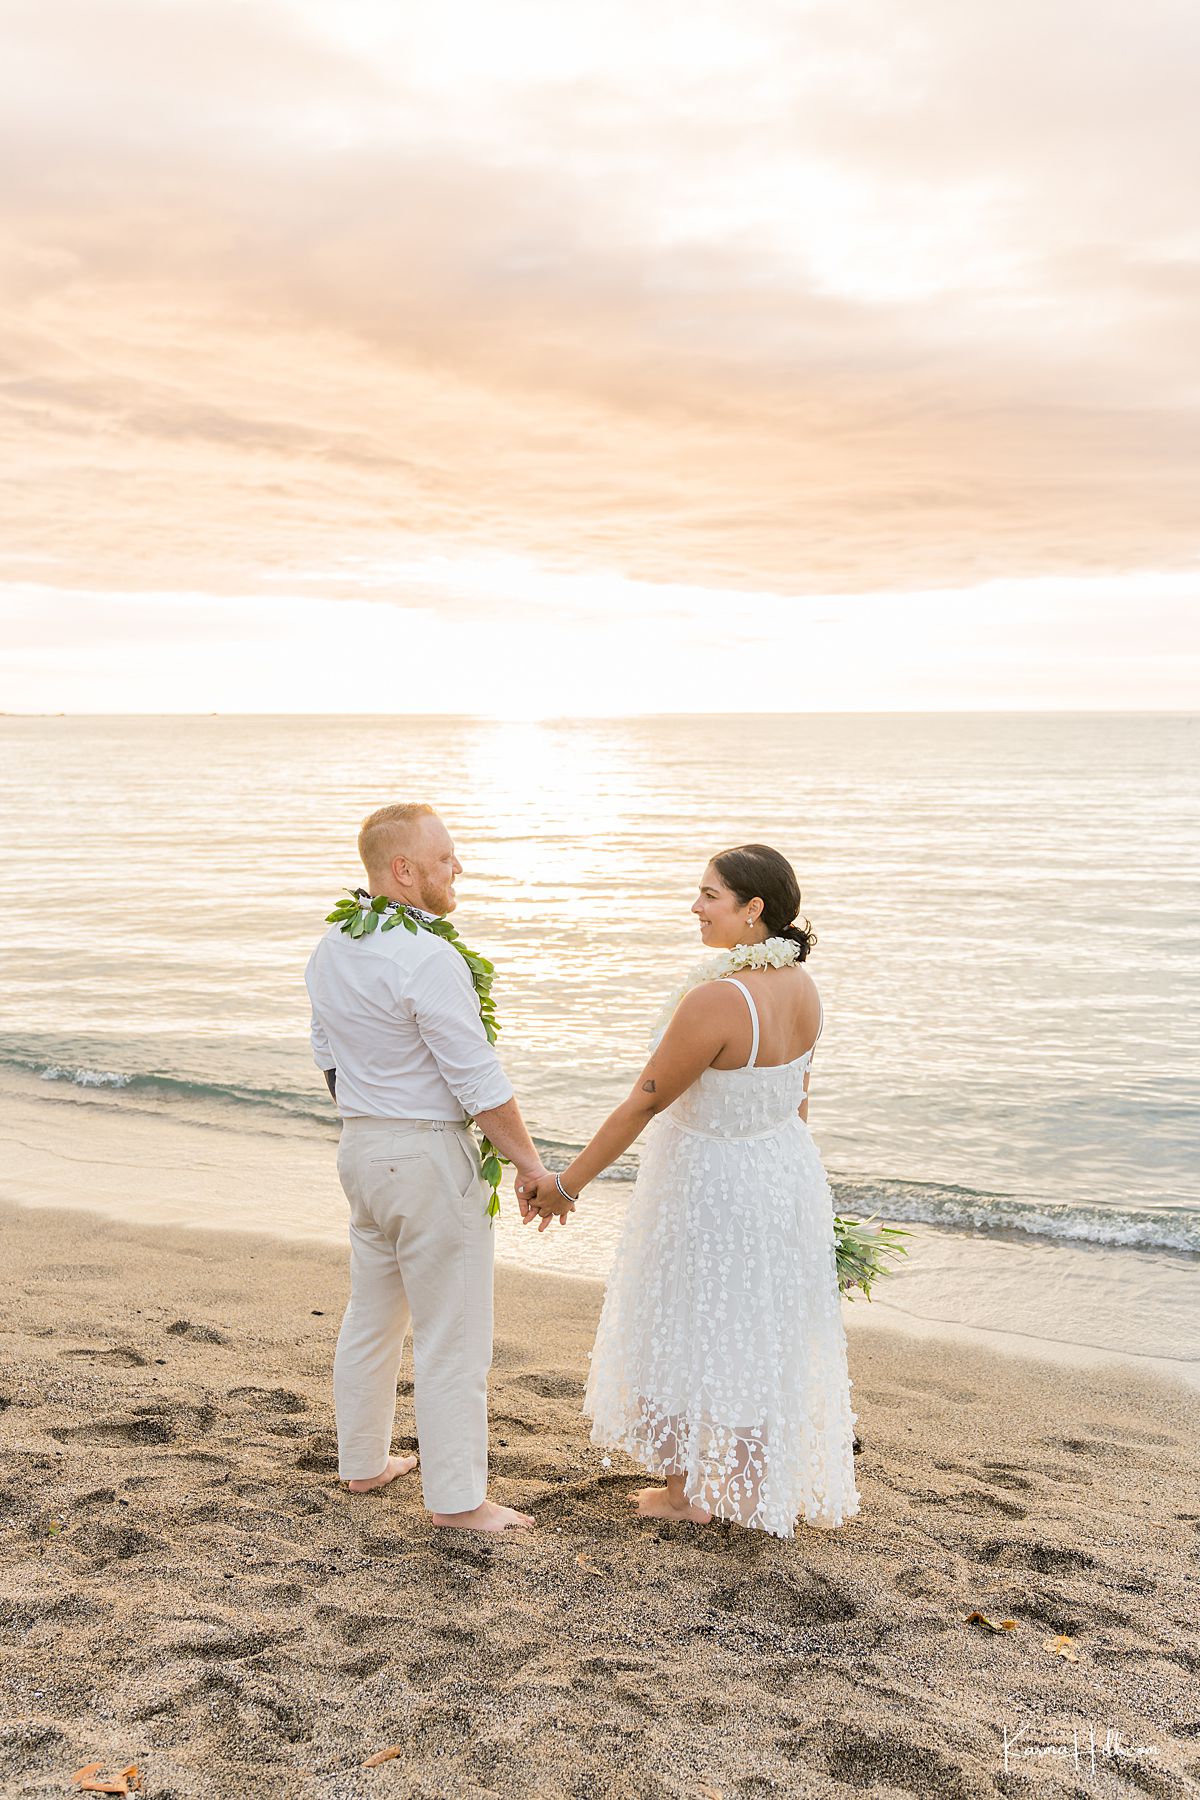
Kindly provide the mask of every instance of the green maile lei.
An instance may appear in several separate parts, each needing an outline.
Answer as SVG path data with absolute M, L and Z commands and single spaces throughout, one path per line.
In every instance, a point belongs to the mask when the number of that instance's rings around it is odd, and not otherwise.
M 494 977 L 494 965 L 487 959 L 470 950 L 447 919 L 439 917 L 429 918 L 386 896 L 371 896 L 365 889 L 346 889 L 348 898 L 338 899 L 326 922 L 339 924 L 342 931 L 353 939 L 402 926 L 413 935 L 424 930 L 450 944 L 467 964 L 479 1003 L 481 1018 L 489 1043 L 496 1043 L 499 1030 L 491 989 Z M 480 1135 L 481 1174 L 491 1189 L 487 1215 L 491 1221 L 500 1213 L 499 1192 L 503 1167 L 508 1161 L 484 1134 Z

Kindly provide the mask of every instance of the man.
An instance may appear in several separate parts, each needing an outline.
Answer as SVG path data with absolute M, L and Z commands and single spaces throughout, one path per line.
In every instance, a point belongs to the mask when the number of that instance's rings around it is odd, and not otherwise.
M 390 1455 L 399 1366 L 409 1324 L 413 1330 L 414 1400 L 424 1499 L 435 1526 L 492 1532 L 532 1526 L 531 1517 L 487 1499 L 487 1376 L 492 1357 L 493 1234 L 478 1151 L 467 1121 L 473 1118 L 530 1185 L 546 1174 L 485 1029 L 469 969 L 453 945 L 427 930 L 379 929 L 355 939 L 334 924 L 316 946 L 307 966 L 314 1060 L 325 1073 L 343 1121 L 337 1168 L 350 1205 L 351 1295 L 338 1340 L 333 1373 L 341 1477 L 355 1493 L 380 1487 L 413 1469 L 417 1459 Z M 357 842 L 372 896 L 384 896 L 428 917 L 445 916 L 456 907 L 454 879 L 463 870 L 445 825 L 429 805 L 389 805 L 369 815 Z

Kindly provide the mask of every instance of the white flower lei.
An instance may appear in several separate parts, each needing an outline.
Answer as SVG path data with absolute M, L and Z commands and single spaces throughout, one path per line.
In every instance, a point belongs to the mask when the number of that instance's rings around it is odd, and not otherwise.
M 800 960 L 800 946 L 791 940 L 773 937 L 759 943 L 738 945 L 698 964 L 681 984 L 672 991 L 655 1021 L 652 1030 L 655 1035 L 662 1034 L 683 995 L 705 982 L 717 979 L 740 970 L 790 966 Z

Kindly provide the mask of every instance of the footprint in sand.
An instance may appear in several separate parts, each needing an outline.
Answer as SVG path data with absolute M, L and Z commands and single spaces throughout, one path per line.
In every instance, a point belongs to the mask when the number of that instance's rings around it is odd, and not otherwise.
M 1141 1428 L 1119 1426 L 1106 1423 L 1098 1428 L 1107 1431 L 1108 1438 L 1123 1444 L 1173 1447 L 1179 1445 L 1180 1439 L 1167 1433 L 1146 1430 Z
M 81 1347 L 62 1350 L 58 1354 L 63 1357 L 73 1359 L 85 1359 L 110 1366 L 147 1367 L 150 1360 L 130 1344 L 107 1347 Z
M 295 1459 L 293 1465 L 297 1469 L 308 1473 L 337 1474 L 338 1458 L 336 1452 L 311 1446 Z
M 897 1571 L 892 1578 L 892 1587 L 910 1599 L 943 1598 L 954 1592 L 955 1583 L 943 1570 L 919 1564 L 910 1564 Z
M 654 1666 L 647 1658 L 623 1658 L 618 1656 L 594 1655 L 583 1659 L 577 1665 L 578 1673 L 597 1676 L 604 1681 L 619 1673 L 641 1673 Z
M 1108 1439 L 1077 1436 L 1050 1436 L 1040 1441 L 1049 1447 L 1067 1451 L 1074 1455 L 1092 1457 L 1096 1460 L 1128 1457 L 1128 1447 Z
M 1087 1552 L 1037 1541 L 1025 1541 L 996 1538 L 985 1543 L 974 1560 L 994 1565 L 1028 1569 L 1041 1574 L 1067 1574 L 1091 1570 L 1098 1566 L 1096 1559 Z
M 712 1596 L 712 1605 L 756 1625 L 767 1620 L 788 1630 L 816 1623 L 841 1623 L 859 1616 L 860 1608 L 850 1592 L 816 1572 L 809 1571 L 794 1580 L 777 1573 L 758 1575 L 744 1582 L 716 1591 Z
M 188 1658 L 225 1663 L 244 1661 L 299 1635 L 299 1631 L 279 1632 L 238 1628 L 223 1620 L 190 1620 L 179 1632 L 169 1632 L 156 1646 L 156 1653 L 175 1658 Z
M 201 1323 L 195 1323 L 187 1319 L 178 1319 L 165 1328 L 168 1335 L 186 1338 L 194 1342 L 215 1345 L 223 1345 L 229 1342 L 228 1336 L 216 1327 Z
M 520 1537 L 521 1533 L 496 1534 L 496 1542 L 485 1541 L 479 1534 L 462 1533 L 451 1530 L 434 1529 L 432 1533 L 432 1548 L 446 1559 L 480 1569 L 488 1569 L 496 1552 L 496 1545 L 506 1538 Z
M 268 1389 L 254 1386 L 240 1386 L 228 1391 L 228 1398 L 245 1404 L 257 1415 L 290 1415 L 308 1411 L 308 1401 L 294 1391 L 283 1388 Z
M 421 1553 L 408 1538 L 393 1534 L 367 1535 L 361 1540 L 360 1549 L 363 1556 L 371 1559 L 392 1562 L 410 1562 Z
M 956 1462 L 935 1461 L 933 1465 L 938 1471 L 963 1475 L 974 1481 L 978 1486 L 970 1492 L 977 1493 L 980 1500 L 1013 1517 L 1026 1517 L 1026 1509 L 982 1490 L 997 1488 L 1008 1490 L 1026 1491 L 1034 1487 L 1034 1482 L 1004 1463 L 965 1464 Z
M 501 1443 L 498 1447 L 495 1459 L 496 1472 L 504 1477 L 560 1485 L 570 1480 L 572 1471 L 564 1466 L 563 1461 L 548 1450 L 540 1455 L 512 1449 Z
M 1001 1462 L 984 1462 L 981 1466 L 986 1473 L 979 1478 L 991 1484 L 1015 1490 L 1032 1490 L 1036 1484 L 1031 1478 L 1021 1472 L 1022 1465 L 1017 1465 Z
M 542 1398 L 555 1399 L 567 1399 L 582 1402 L 585 1385 L 570 1376 L 538 1373 L 526 1375 L 519 1378 L 522 1385 Z
M 172 1421 L 167 1418 L 148 1416 L 144 1417 L 90 1421 L 82 1425 L 57 1429 L 50 1434 L 60 1442 L 74 1441 L 98 1445 L 118 1445 L 130 1447 L 167 1444 L 175 1438 L 177 1430 Z
M 50 1434 L 62 1442 L 76 1441 L 85 1443 L 134 1446 L 167 1444 L 182 1436 L 191 1437 L 201 1435 L 211 1430 L 218 1416 L 216 1408 L 210 1404 L 194 1406 L 179 1402 L 159 1401 L 135 1408 L 132 1416 L 87 1421 L 80 1425 L 57 1429 Z
M 985 1789 L 968 1776 L 967 1764 L 949 1758 L 937 1746 L 915 1742 L 910 1736 L 885 1728 L 867 1729 L 844 1720 L 825 1718 L 816 1737 L 830 1775 L 860 1789 L 903 1788 L 924 1800 L 940 1795 L 946 1800 L 962 1800 Z M 804 1735 L 780 1746 L 795 1761 L 807 1761 L 815 1745 Z
M 164 1539 L 134 1526 L 94 1521 L 71 1534 L 70 1544 L 94 1558 L 96 1567 L 127 1561 L 142 1555 L 154 1555 L 160 1566 L 172 1552 Z
M 1060 1595 L 1050 1590 L 1030 1592 L 1011 1602 L 1010 1609 L 1015 1617 L 1028 1619 L 1055 1635 L 1080 1636 L 1090 1630 L 1124 1627 L 1130 1625 L 1130 1615 L 1100 1603 L 1070 1595 Z
M 437 1687 L 459 1667 L 459 1659 L 454 1653 L 419 1656 L 405 1664 L 405 1674 L 412 1685 L 421 1690 L 428 1690 Z
M 350 1657 L 337 1665 L 340 1673 L 362 1680 L 376 1674 L 388 1665 L 391 1659 L 388 1653 L 382 1650 L 374 1650 Z
M 974 1489 L 963 1489 L 942 1495 L 924 1495 L 920 1497 L 925 1504 L 940 1505 L 951 1511 L 960 1512 L 981 1516 L 997 1513 L 1013 1519 L 1024 1519 L 1027 1515 L 1028 1509 L 1014 1502 L 980 1488 Z
M 380 1612 L 354 1612 L 336 1605 L 329 1604 L 316 1607 L 314 1618 L 342 1643 L 348 1646 L 359 1646 L 374 1638 L 388 1639 L 393 1642 L 401 1640 L 410 1621 Z
M 538 1526 L 546 1527 L 569 1521 L 586 1523 L 588 1533 L 595 1539 L 627 1535 L 632 1520 L 628 1496 L 646 1485 L 646 1474 L 610 1475 L 549 1487 L 536 1500 Z M 697 1531 L 697 1527 L 665 1526 L 665 1530 Z

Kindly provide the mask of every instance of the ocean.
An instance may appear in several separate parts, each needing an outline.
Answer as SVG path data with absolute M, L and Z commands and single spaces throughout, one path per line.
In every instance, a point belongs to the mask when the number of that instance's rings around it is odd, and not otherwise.
M 304 964 L 338 891 L 360 880 L 354 841 L 361 816 L 388 800 L 429 799 L 448 822 L 463 865 L 455 925 L 496 963 L 501 1054 L 547 1159 L 564 1163 L 632 1084 L 663 997 L 704 954 L 689 909 L 707 858 L 739 841 L 768 841 L 793 860 L 818 941 L 811 962 L 828 1020 L 814 1064 L 810 1120 L 842 1209 L 1000 1244 L 1125 1249 L 1189 1273 L 1200 1244 L 1200 728 L 1191 714 L 681 716 L 538 723 L 461 718 L 15 717 L 0 718 L 0 1076 L 24 1169 L 94 1128 L 110 1143 L 206 1143 L 213 1164 L 276 1172 L 238 1198 L 189 1180 L 188 1220 L 324 1233 L 345 1227 L 333 1164 L 337 1123 L 308 1049 Z M 627 1201 L 637 1148 L 586 1199 L 555 1247 L 505 1220 L 500 1255 L 603 1277 Z M 177 1218 L 178 1207 L 131 1151 L 131 1213 Z

